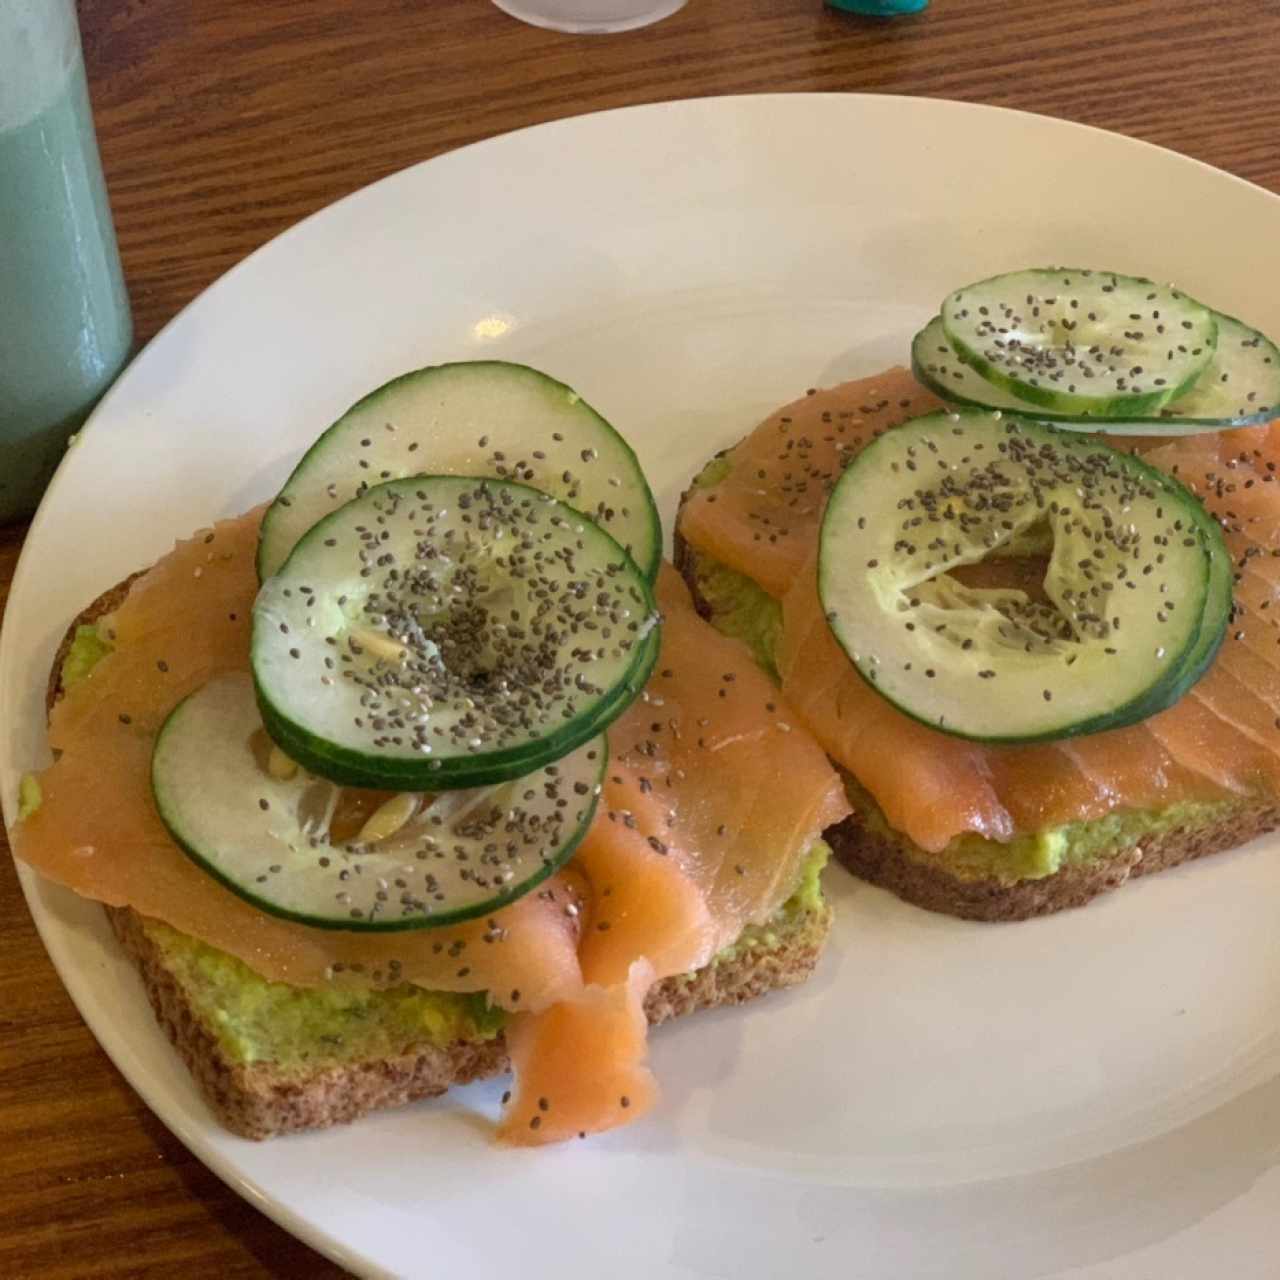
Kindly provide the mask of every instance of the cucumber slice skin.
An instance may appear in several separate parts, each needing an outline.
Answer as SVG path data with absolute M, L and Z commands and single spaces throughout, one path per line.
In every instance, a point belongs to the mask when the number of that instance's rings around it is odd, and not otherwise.
M 1204 607 L 1198 638 L 1187 654 L 1185 663 L 1171 679 L 1166 695 L 1152 713 L 1165 709 L 1188 691 L 1210 668 L 1224 641 L 1234 610 L 1234 571 L 1231 556 L 1220 524 L 1194 494 L 1176 478 L 1151 468 L 1193 517 L 1210 561 Z
M 1058 431 L 1045 424 L 994 415 L 1003 427 L 1045 433 L 1089 450 L 1100 447 L 1124 461 L 1125 466 L 1145 475 L 1152 485 L 1186 508 L 1196 525 L 1197 538 L 1205 549 L 1203 571 L 1177 603 L 1196 624 L 1187 630 L 1186 639 L 1160 676 L 1127 700 L 1093 715 L 1084 715 L 1031 732 L 978 732 L 939 722 L 933 713 L 887 691 L 865 668 L 828 608 L 828 619 L 833 635 L 862 679 L 909 718 L 949 736 L 992 745 L 1017 745 L 1056 741 L 1100 732 L 1140 722 L 1172 705 L 1199 679 L 1215 657 L 1230 615 L 1231 569 L 1221 531 L 1191 492 L 1175 480 L 1133 456 L 1092 444 L 1083 445 L 1078 434 Z M 866 446 L 841 477 L 828 505 L 818 557 L 819 591 L 825 596 L 824 584 L 841 572 L 837 560 L 843 552 L 835 538 L 826 537 L 826 521 L 835 512 L 839 520 L 838 499 L 856 488 L 858 463 L 873 450 L 889 448 L 895 436 L 905 428 L 926 426 L 941 434 L 958 423 L 993 419 L 990 412 L 935 413 L 886 433 Z
M 298 540 L 315 522 L 357 493 L 364 478 L 378 482 L 421 473 L 490 474 L 495 478 L 522 479 L 580 509 L 584 506 L 573 499 L 574 485 L 562 476 L 583 474 L 583 450 L 599 450 L 615 473 L 616 485 L 606 484 L 609 495 L 617 500 L 613 516 L 602 523 L 616 535 L 626 529 L 636 536 L 623 538 L 651 582 L 655 581 L 662 556 L 662 534 L 657 505 L 634 450 L 619 432 L 567 385 L 529 366 L 503 361 L 463 361 L 429 366 L 400 375 L 363 396 L 321 435 L 302 456 L 263 518 L 256 561 L 260 582 L 276 573 Z M 438 421 L 397 431 L 397 455 L 364 468 L 388 434 L 385 426 L 390 417 L 412 417 L 421 401 L 453 397 L 448 413 L 460 416 L 482 395 L 493 392 L 514 403 L 503 410 L 512 414 L 521 402 L 530 411 L 565 416 L 564 440 L 533 439 L 523 430 L 496 453 L 518 447 L 522 453 L 501 459 L 481 456 L 495 430 L 477 427 L 460 447 L 457 440 L 440 442 Z M 429 417 L 444 413 L 437 404 L 427 411 Z M 601 524 L 599 515 L 586 510 L 581 513 Z M 366 439 L 373 455 L 361 457 Z M 546 454 L 545 459 L 533 459 L 534 450 Z
M 1152 415 L 1193 388 L 1213 354 L 1217 338 L 1215 314 L 1186 295 L 1142 278 L 1088 269 L 1048 268 L 1005 273 L 968 285 L 948 296 L 940 310 L 946 334 L 959 358 L 974 369 L 982 379 L 1019 399 L 1061 416 L 1119 419 Z M 1068 391 L 1049 387 L 1005 371 L 981 346 L 981 338 L 969 320 L 969 303 L 974 295 L 996 294 L 1003 289 L 1016 294 L 1019 307 L 1031 288 L 1049 288 L 1056 294 L 1096 279 L 1099 289 L 1109 293 L 1118 288 L 1132 289 L 1146 297 L 1153 293 L 1160 295 L 1160 305 L 1168 310 L 1180 308 L 1189 330 L 1180 336 L 1193 345 L 1186 358 L 1172 367 L 1164 385 L 1138 389 L 1117 386 L 1111 394 L 1090 395 L 1079 389 L 1088 379 Z M 977 325 L 990 325 L 985 319 Z
M 169 714 L 158 735 L 152 761 L 152 793 L 157 812 L 178 848 L 207 874 L 238 897 L 270 915 L 313 928 L 350 933 L 402 933 L 449 926 L 491 915 L 537 888 L 572 858 L 594 821 L 609 756 L 607 738 L 603 735 L 578 750 L 594 750 L 598 757 L 589 795 L 585 798 L 583 815 L 565 840 L 548 856 L 542 856 L 531 874 L 497 894 L 459 908 L 394 919 L 363 920 L 284 908 L 276 901 L 261 894 L 224 869 L 207 851 L 187 836 L 182 819 L 167 798 L 163 767 L 162 743 L 179 728 L 188 705 L 205 691 L 205 687 L 189 695 Z M 208 751 L 217 750 L 217 744 L 205 744 Z M 251 700 L 252 692 L 246 687 L 246 698 Z
M 571 509 L 527 485 L 484 477 L 416 477 L 386 482 L 324 518 L 304 536 L 277 575 L 263 585 L 254 607 L 251 662 L 261 717 L 270 736 L 293 759 L 314 774 L 345 786 L 413 791 L 440 791 L 491 785 L 518 777 L 575 749 L 621 715 L 643 688 L 657 658 L 661 638 L 656 602 L 643 572 L 608 534 Z M 285 601 L 300 574 L 317 588 L 322 609 L 342 588 L 327 591 L 323 573 L 317 573 L 313 561 L 356 520 L 371 521 L 388 499 L 429 494 L 460 512 L 466 499 L 483 494 L 515 494 L 528 508 L 575 519 L 579 535 L 592 540 L 596 557 L 620 569 L 618 576 L 643 602 L 648 631 L 634 643 L 630 658 L 598 698 L 560 726 L 507 747 L 475 752 L 378 752 L 345 745 L 311 728 L 316 714 L 335 702 L 343 682 L 335 680 L 327 700 L 321 687 L 312 684 L 304 700 L 293 690 L 291 711 L 273 686 L 295 661 L 314 666 L 314 654 L 289 645 L 307 632 L 299 605 Z M 317 654 L 338 653 L 338 649 L 323 649 L 318 631 L 306 646 Z M 281 618 L 293 624 L 282 640 Z
M 1221 548 L 1212 548 L 1212 559 L 1205 609 L 1198 641 L 1191 651 L 1168 700 L 1157 711 L 1171 705 L 1188 692 L 1208 671 L 1216 659 L 1224 641 L 1233 615 L 1234 606 L 1232 589 L 1233 577 L 1230 558 L 1224 544 Z M 1216 535 L 1221 541 L 1221 529 Z
M 944 332 L 940 314 L 914 336 L 912 344 L 912 372 L 917 381 L 949 403 L 966 408 L 997 409 L 1068 430 L 1115 435 L 1148 435 L 1183 436 L 1263 424 L 1280 414 L 1280 349 L 1261 333 L 1226 313 L 1215 312 L 1219 335 L 1216 356 L 1189 391 L 1178 400 L 1148 416 L 1084 416 L 1053 413 L 985 382 L 978 372 L 961 360 Z M 1185 410 L 1203 406 L 1197 394 L 1201 382 L 1212 377 L 1225 350 L 1233 343 L 1256 343 L 1261 349 L 1258 360 L 1274 366 L 1275 372 L 1271 402 L 1246 411 L 1213 416 Z

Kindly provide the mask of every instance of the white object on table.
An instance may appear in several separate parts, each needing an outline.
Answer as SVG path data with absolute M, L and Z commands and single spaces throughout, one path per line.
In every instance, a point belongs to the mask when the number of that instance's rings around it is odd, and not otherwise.
M 652 24 L 674 13 L 683 7 L 687 0 L 494 0 L 495 4 L 506 13 L 530 24 L 554 30 L 576 34 L 608 34 L 631 30 Z

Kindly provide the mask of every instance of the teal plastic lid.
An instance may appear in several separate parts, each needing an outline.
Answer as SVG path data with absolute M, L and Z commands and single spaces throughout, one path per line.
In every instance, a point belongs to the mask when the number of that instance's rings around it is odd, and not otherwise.
M 867 16 L 890 17 L 920 12 L 927 7 L 929 0 L 825 0 L 826 4 L 831 8 Z

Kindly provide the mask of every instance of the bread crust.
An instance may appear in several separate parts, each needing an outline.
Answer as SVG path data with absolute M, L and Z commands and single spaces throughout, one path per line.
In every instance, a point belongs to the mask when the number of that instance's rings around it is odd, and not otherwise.
M 1069 865 L 1046 877 L 1008 882 L 993 878 L 970 878 L 953 875 L 901 833 L 886 833 L 865 821 L 857 811 L 823 834 L 839 862 L 857 877 L 884 888 L 908 902 L 931 911 L 984 922 L 1020 921 L 1084 905 L 1101 894 L 1119 888 L 1131 879 L 1234 848 L 1280 827 L 1280 800 L 1241 800 L 1239 809 L 1226 818 L 1211 824 L 1186 823 L 1132 844 L 1104 851 L 1084 865 Z M 674 535 L 674 563 L 691 590 L 697 612 L 711 622 L 714 614 L 698 586 L 699 553 L 681 536 L 679 512 Z M 681 513 L 692 489 L 681 497 Z
M 147 928 L 147 921 L 130 908 L 105 907 L 112 929 L 138 971 L 154 1014 L 219 1120 L 234 1133 L 252 1140 L 348 1123 L 367 1113 L 441 1095 L 450 1087 L 506 1073 L 510 1064 L 504 1036 L 437 1045 L 425 1038 L 405 1045 L 401 1054 L 353 1062 L 314 1062 L 290 1069 L 269 1061 L 248 1064 L 232 1061 L 202 1017 Z M 740 1004 L 771 991 L 799 984 L 811 975 L 829 932 L 832 911 L 826 907 L 800 915 L 781 932 L 775 946 L 757 945 L 691 974 L 669 978 L 651 988 L 644 1010 L 652 1025 L 719 1005 Z M 49 710 L 61 695 L 61 671 L 79 626 L 92 624 L 121 605 L 138 573 L 99 596 L 72 622 L 57 651 L 46 694 Z

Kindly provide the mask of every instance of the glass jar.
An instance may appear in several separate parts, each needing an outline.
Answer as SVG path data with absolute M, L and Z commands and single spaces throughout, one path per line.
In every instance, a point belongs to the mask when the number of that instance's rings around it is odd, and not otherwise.
M 12 521 L 34 509 L 73 432 L 126 362 L 132 339 L 131 320 L 94 131 L 73 0 L 0 0 L 0 522 Z

